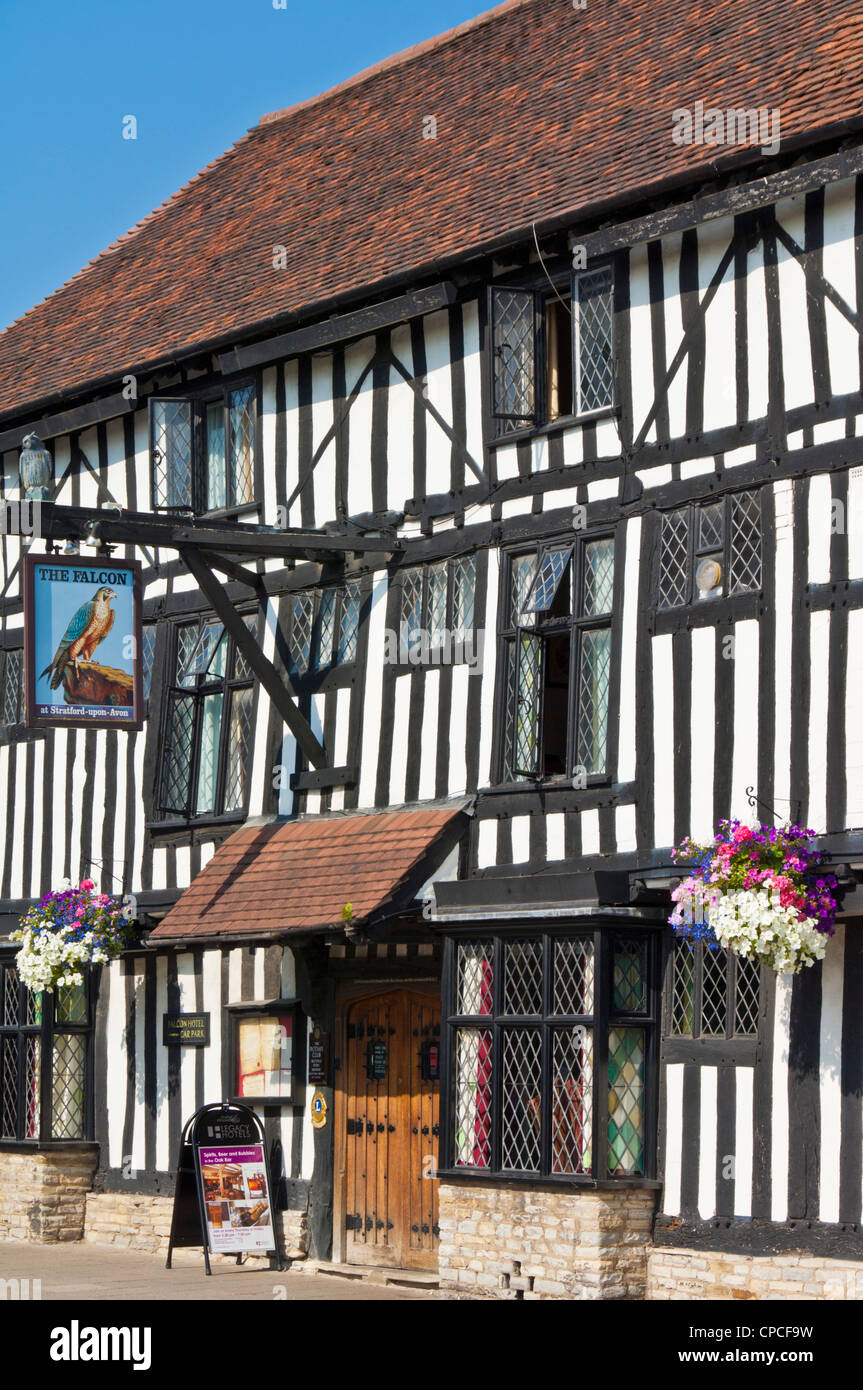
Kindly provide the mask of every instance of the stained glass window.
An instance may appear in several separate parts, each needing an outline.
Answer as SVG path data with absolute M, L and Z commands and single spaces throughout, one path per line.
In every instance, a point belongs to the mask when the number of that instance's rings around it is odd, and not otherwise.
M 449 1156 L 442 1164 L 456 1170 L 577 1178 L 650 1176 L 654 1158 L 647 1152 L 648 1112 L 656 1093 L 652 1064 L 657 944 L 653 933 L 596 928 L 576 934 L 557 930 L 454 940 L 447 945 L 453 989 L 448 1013 L 451 1065 L 448 1120 Z

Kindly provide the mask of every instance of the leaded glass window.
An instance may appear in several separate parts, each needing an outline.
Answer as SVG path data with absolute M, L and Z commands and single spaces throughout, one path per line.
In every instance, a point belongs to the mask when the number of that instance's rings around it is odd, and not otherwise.
M 325 671 L 335 665 L 353 663 L 357 658 L 361 604 L 361 589 L 358 581 L 352 581 L 344 586 L 296 592 L 287 601 L 286 621 L 289 668 L 292 677 L 301 679 L 313 672 Z
M 21 649 L 11 648 L 4 651 L 2 663 L 2 719 L 5 725 L 14 726 L 22 720 L 22 710 Z
M 235 641 L 215 618 L 201 618 L 174 628 L 172 661 L 173 677 L 168 694 L 160 780 L 160 808 L 164 815 L 190 818 L 242 812 L 246 806 L 252 757 L 253 674 Z M 255 615 L 244 616 L 245 625 L 254 635 L 257 625 Z
M 12 957 L 0 961 L 0 1138 L 4 1141 L 58 1141 L 79 1140 L 91 1137 L 90 1099 L 87 1092 L 88 1052 L 91 1042 L 92 999 L 89 981 L 81 986 L 60 987 L 52 993 L 34 994 L 21 984 Z
M 505 616 L 503 675 L 505 683 L 504 725 L 501 742 L 502 780 L 534 779 L 554 776 L 584 779 L 607 774 L 612 649 L 612 613 L 614 598 L 614 538 L 607 536 L 545 546 L 538 552 L 510 557 Z
M 473 657 L 472 643 L 475 619 L 476 562 L 474 555 L 469 555 L 423 567 L 412 567 L 402 570 L 398 578 L 398 608 L 399 628 L 396 661 L 416 666 L 460 663 Z
M 729 596 L 761 591 L 762 582 L 762 511 L 760 490 L 754 489 L 714 501 L 693 504 L 662 514 L 660 533 L 657 606 L 660 610 L 713 601 Z
M 654 1106 L 658 948 L 655 933 L 592 926 L 582 930 L 526 931 L 513 927 L 511 934 L 453 939 L 447 945 L 447 977 L 453 982 L 448 1011 L 449 1083 L 445 1091 L 445 1143 L 440 1166 L 451 1171 L 579 1179 L 651 1176 L 653 1171 L 651 1113 Z
M 671 1036 L 698 1039 L 718 1039 L 753 1038 L 758 1036 L 760 1001 L 760 964 L 719 947 L 712 949 L 707 945 L 678 938 L 674 943 L 670 967 L 670 1032 Z
M 501 435 L 573 414 L 577 416 L 612 407 L 614 403 L 614 313 L 612 268 L 607 265 L 576 275 L 569 284 L 562 282 L 549 293 L 547 279 L 535 288 L 496 285 L 491 292 L 491 346 L 492 412 Z
M 614 398 L 613 322 L 613 288 L 611 267 L 604 267 L 596 271 L 586 272 L 577 276 L 575 283 L 575 305 L 576 413 L 581 414 L 612 405 Z
M 255 386 L 250 382 L 224 391 L 215 396 L 150 398 L 150 430 L 152 502 L 154 510 L 178 510 L 199 513 L 247 506 L 255 501 L 255 441 L 257 408 Z

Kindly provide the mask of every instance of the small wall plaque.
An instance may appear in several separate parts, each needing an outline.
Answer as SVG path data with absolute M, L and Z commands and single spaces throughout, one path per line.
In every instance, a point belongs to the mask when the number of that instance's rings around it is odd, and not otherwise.
M 163 1014 L 163 1046 L 208 1046 L 210 1042 L 210 1012 L 191 1014 Z
M 309 1041 L 308 1064 L 308 1080 L 311 1085 L 329 1085 L 330 1061 L 330 1036 L 316 1026 L 312 1031 Z

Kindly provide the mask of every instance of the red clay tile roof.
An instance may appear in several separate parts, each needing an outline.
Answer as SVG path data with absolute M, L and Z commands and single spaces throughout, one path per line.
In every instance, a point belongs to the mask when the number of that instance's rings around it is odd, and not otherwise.
M 732 5 L 722 0 L 590 0 L 582 11 L 567 0 L 511 0 L 490 13 L 388 61 L 312 101 L 267 117 L 168 201 L 0 336 L 0 416 L 156 364 L 192 347 L 237 341 L 252 328 L 319 311 L 322 306 L 422 270 L 438 273 L 448 258 L 530 227 L 530 223 L 632 197 L 662 180 L 705 173 L 721 147 L 673 144 L 671 111 L 698 101 L 724 107 L 780 107 L 782 143 L 845 120 L 859 120 L 863 69 L 863 14 L 847 0 L 775 0 L 769 5 Z M 273 247 L 287 247 L 288 269 L 273 269 Z M 424 117 L 437 119 L 437 139 L 422 139 Z
M 462 812 L 458 809 L 429 809 L 328 817 L 244 827 L 229 837 L 151 934 L 150 939 L 342 927 L 342 908 L 350 902 L 354 922 L 363 922 L 392 899 Z

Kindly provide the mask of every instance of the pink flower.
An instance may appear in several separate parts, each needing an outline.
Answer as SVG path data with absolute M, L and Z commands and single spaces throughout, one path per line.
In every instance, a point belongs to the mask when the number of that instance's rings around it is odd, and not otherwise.
M 94 889 L 95 885 L 93 881 L 89 879 L 85 879 L 80 881 L 80 888 L 88 891 L 92 891 Z
M 738 844 L 752 839 L 753 835 L 753 831 L 748 827 L 740 825 L 733 830 L 733 840 Z

